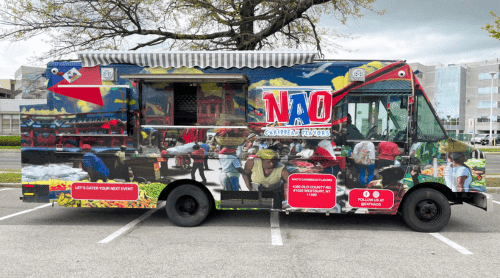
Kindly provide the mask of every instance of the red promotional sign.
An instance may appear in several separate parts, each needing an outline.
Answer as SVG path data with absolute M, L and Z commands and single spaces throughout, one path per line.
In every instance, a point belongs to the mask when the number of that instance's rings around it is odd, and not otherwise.
M 358 208 L 369 208 L 388 209 L 393 207 L 394 203 L 394 195 L 393 191 L 389 190 L 379 189 L 352 189 L 349 193 L 349 203 L 351 207 Z
M 137 184 L 129 183 L 73 183 L 71 187 L 71 195 L 73 199 L 78 200 L 95 200 L 118 201 L 136 201 L 139 197 L 139 188 Z
M 328 209 L 333 208 L 336 204 L 336 177 L 332 175 L 322 174 L 293 174 L 289 176 L 288 183 L 288 203 L 291 207 L 298 208 L 309 208 Z

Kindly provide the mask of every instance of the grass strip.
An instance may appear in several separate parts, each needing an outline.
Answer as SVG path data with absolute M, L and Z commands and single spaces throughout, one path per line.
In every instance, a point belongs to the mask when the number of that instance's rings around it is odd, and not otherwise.
M 1 173 L 0 176 L 0 183 L 21 183 L 21 173 Z
M 0 146 L 0 149 L 21 149 L 21 146 Z
M 478 149 L 481 150 L 483 152 L 500 152 L 500 148 L 480 148 L 482 149 Z
M 500 177 L 486 177 L 485 179 L 485 183 L 487 187 L 500 187 Z

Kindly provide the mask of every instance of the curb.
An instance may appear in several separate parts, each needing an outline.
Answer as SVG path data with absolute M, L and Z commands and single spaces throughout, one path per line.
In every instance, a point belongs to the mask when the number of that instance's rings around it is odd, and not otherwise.
M 23 187 L 21 185 L 21 183 L 0 183 L 0 187 L 6 187 L 15 188 L 19 188 Z
M 486 193 L 500 193 L 500 187 L 487 187 L 486 189 Z

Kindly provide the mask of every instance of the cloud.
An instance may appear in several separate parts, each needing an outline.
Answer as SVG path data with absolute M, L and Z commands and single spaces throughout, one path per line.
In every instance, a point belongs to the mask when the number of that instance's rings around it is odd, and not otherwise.
M 42 36 L 38 36 L 28 40 L 16 42 L 0 41 L 0 57 L 2 57 L 2 62 L 0 65 L 0 79 L 14 79 L 15 71 L 22 66 L 28 66 L 45 67 L 47 62 L 35 62 L 33 57 L 49 50 L 50 46 L 42 40 Z
M 409 62 L 417 62 L 425 64 L 434 62 L 449 63 L 456 63 L 478 61 L 497 58 L 500 56 L 499 48 L 500 42 L 495 40 L 481 37 L 482 34 L 470 36 L 462 32 L 452 32 L 444 31 L 438 26 L 424 26 L 404 29 L 383 29 L 377 32 L 365 33 L 356 39 L 337 39 L 336 41 L 345 48 L 358 51 L 348 53 L 345 51 L 340 51 L 336 54 L 332 53 L 327 53 L 325 58 L 338 59 L 364 59 L 371 60 L 375 59 L 386 60 L 406 60 Z
M 368 11 L 363 11 L 365 17 L 348 21 L 348 26 L 341 26 L 331 18 L 323 18 L 321 22 L 322 27 L 336 28 L 340 34 L 351 34 L 360 38 L 355 40 L 337 39 L 333 40 L 345 48 L 358 51 L 350 53 L 346 51 L 339 50 L 337 54 L 333 53 L 326 54 L 327 58 L 344 59 L 399 59 L 411 62 L 428 63 L 439 62 L 444 64 L 481 61 L 500 58 L 500 41 L 492 38 L 481 28 L 488 23 L 493 23 L 494 19 L 489 14 L 490 10 L 500 12 L 500 2 L 491 0 L 476 1 L 472 0 L 449 1 L 445 0 L 407 0 L 403 1 L 385 0 L 377 0 L 374 4 L 375 8 L 379 10 L 386 9 L 386 13 L 381 16 Z

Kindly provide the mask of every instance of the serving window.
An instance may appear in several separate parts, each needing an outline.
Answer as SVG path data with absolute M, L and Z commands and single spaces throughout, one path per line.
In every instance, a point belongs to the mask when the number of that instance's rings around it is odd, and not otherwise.
M 143 102 L 143 124 L 152 125 L 200 126 L 215 126 L 246 125 L 245 109 L 246 105 L 245 90 L 245 84 L 223 83 L 168 83 L 144 82 L 142 98 Z
M 248 83 L 247 79 L 235 80 L 228 81 L 215 78 L 213 81 L 205 75 L 198 75 L 206 77 L 202 80 L 193 80 L 194 82 L 177 82 L 177 80 L 142 80 L 140 87 L 142 117 L 141 124 L 146 125 L 185 126 L 239 126 L 246 125 L 246 110 L 247 104 L 246 99 Z

